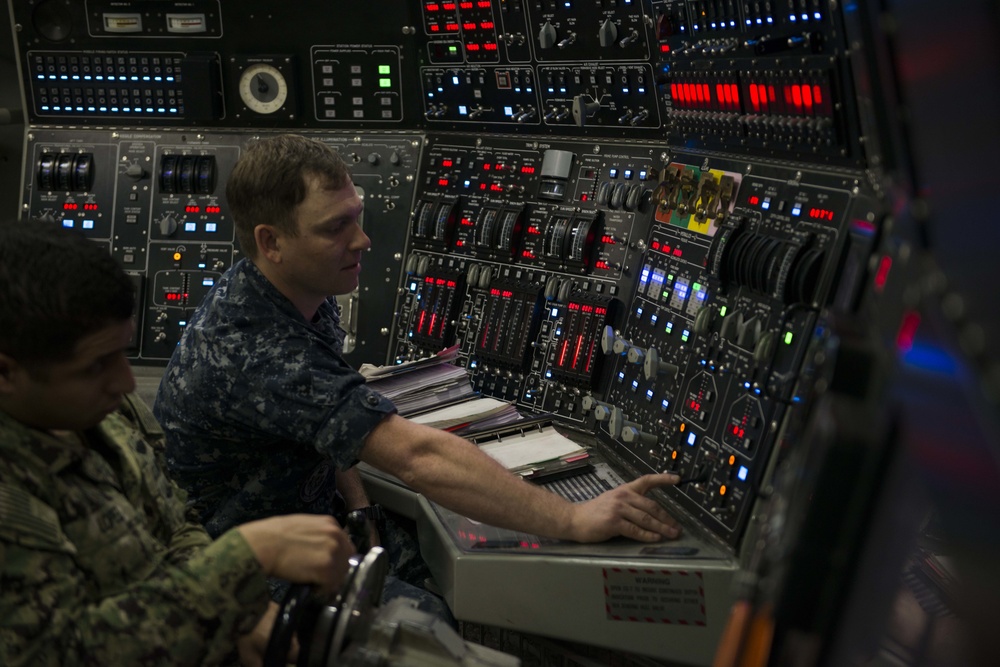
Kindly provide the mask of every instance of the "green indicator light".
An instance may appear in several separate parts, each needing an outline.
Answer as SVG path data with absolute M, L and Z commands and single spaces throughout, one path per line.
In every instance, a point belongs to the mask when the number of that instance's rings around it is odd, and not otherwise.
M 784 341 L 786 345 L 790 345 L 792 343 L 793 339 L 793 333 L 789 331 L 788 333 L 787 331 L 784 337 Z
M 457 52 L 457 46 L 452 45 L 448 47 L 449 52 L 453 54 L 456 54 Z
M 665 328 L 665 332 L 669 334 L 673 332 L 672 331 L 673 324 L 668 322 Z
M 391 70 L 390 66 L 388 65 L 379 65 L 378 68 L 378 73 L 381 75 L 386 75 L 390 74 Z
M 674 276 L 673 274 L 669 274 L 666 280 L 669 282 L 673 282 L 674 278 Z
M 692 287 L 693 291 L 697 292 L 697 291 L 701 290 L 701 285 L 698 283 L 694 283 Z
M 723 305 L 720 309 L 720 316 L 725 316 L 727 311 L 727 306 Z
M 391 79 L 387 78 L 383 78 L 379 79 L 379 86 L 382 88 L 390 88 L 391 86 Z
M 687 342 L 689 338 L 690 337 L 686 334 L 682 334 L 682 340 L 683 342 Z
M 669 290 L 664 289 L 661 295 L 661 298 L 665 299 L 669 298 Z

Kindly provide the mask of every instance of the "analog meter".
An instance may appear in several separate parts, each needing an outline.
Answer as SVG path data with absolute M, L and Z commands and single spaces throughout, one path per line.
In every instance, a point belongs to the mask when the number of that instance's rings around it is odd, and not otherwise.
M 245 58 L 235 62 L 239 98 L 248 112 L 264 116 L 294 118 L 296 111 L 294 101 L 294 70 L 291 57 L 275 57 L 259 57 Z
M 249 110 L 264 115 L 268 115 L 280 110 L 287 100 L 289 91 L 287 82 L 283 73 L 275 66 L 263 63 L 258 63 L 250 66 L 242 72 L 239 84 L 240 97 Z

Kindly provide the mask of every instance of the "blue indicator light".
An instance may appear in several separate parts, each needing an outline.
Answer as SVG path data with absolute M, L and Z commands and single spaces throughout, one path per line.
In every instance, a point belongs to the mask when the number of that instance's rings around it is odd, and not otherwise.
M 687 440 L 687 444 L 690 446 L 694 446 L 696 442 L 696 434 L 692 432 L 693 433 L 689 433 Z
M 86 219 L 82 220 L 82 228 L 85 229 L 93 229 L 95 224 L 94 220 L 90 219 Z
M 63 219 L 62 222 L 62 226 L 66 228 L 70 228 L 74 227 L 74 221 L 70 219 Z
M 737 478 L 741 481 L 746 481 L 748 474 L 748 468 L 744 466 L 740 466 L 737 474 Z
M 186 222 L 184 226 L 185 231 L 190 232 L 192 232 L 197 231 L 197 227 L 196 223 L 192 222 Z
M 202 283 L 203 286 L 209 286 L 209 287 L 214 285 L 214 279 L 210 277 L 205 277 L 207 278 L 203 278 Z

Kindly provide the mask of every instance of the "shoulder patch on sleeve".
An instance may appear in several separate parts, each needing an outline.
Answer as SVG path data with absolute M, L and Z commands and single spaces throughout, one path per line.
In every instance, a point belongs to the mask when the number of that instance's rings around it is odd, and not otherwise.
M 0 539 L 25 546 L 72 553 L 76 552 L 75 546 L 67 539 L 61 528 L 56 511 L 21 488 L 0 483 Z

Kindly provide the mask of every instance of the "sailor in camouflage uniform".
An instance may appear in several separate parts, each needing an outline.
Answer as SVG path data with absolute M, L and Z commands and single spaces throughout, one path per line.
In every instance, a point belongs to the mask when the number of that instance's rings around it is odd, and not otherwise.
M 511 474 L 467 441 L 444 431 L 416 424 L 397 415 L 391 402 L 372 390 L 341 356 L 343 340 L 334 297 L 357 289 L 363 254 L 372 244 L 359 222 L 364 205 L 341 158 L 324 142 L 295 135 L 281 135 L 254 141 L 242 152 L 225 190 L 244 257 L 221 277 L 191 318 L 161 382 L 153 410 L 167 433 L 168 465 L 177 482 L 188 491 L 210 533 L 217 534 L 240 521 L 290 511 L 336 512 L 338 484 L 350 510 L 367 503 L 354 464 L 360 460 L 391 474 L 430 499 L 476 520 L 525 532 L 580 541 L 601 541 L 620 534 L 652 542 L 679 534 L 677 522 L 644 493 L 655 487 L 677 482 L 676 475 L 651 475 L 621 486 L 588 503 L 574 505 Z M 383 534 L 398 575 L 417 585 L 422 579 L 400 571 L 399 541 Z
M 259 658 L 274 617 L 261 617 L 270 606 L 266 578 L 270 573 L 330 587 L 342 582 L 352 549 L 346 534 L 330 520 L 315 516 L 281 517 L 230 530 L 213 541 L 196 520 L 187 516 L 184 493 L 163 473 L 163 433 L 149 409 L 131 393 L 135 385 L 125 352 L 132 337 L 133 285 L 103 248 L 72 232 L 40 222 L 0 224 L 0 582 L 0 665 L 235 665 L 238 656 Z M 294 565 L 278 567 L 275 546 L 291 539 L 295 553 L 281 547 L 281 558 L 293 557 Z M 258 635 L 239 640 L 257 626 Z

